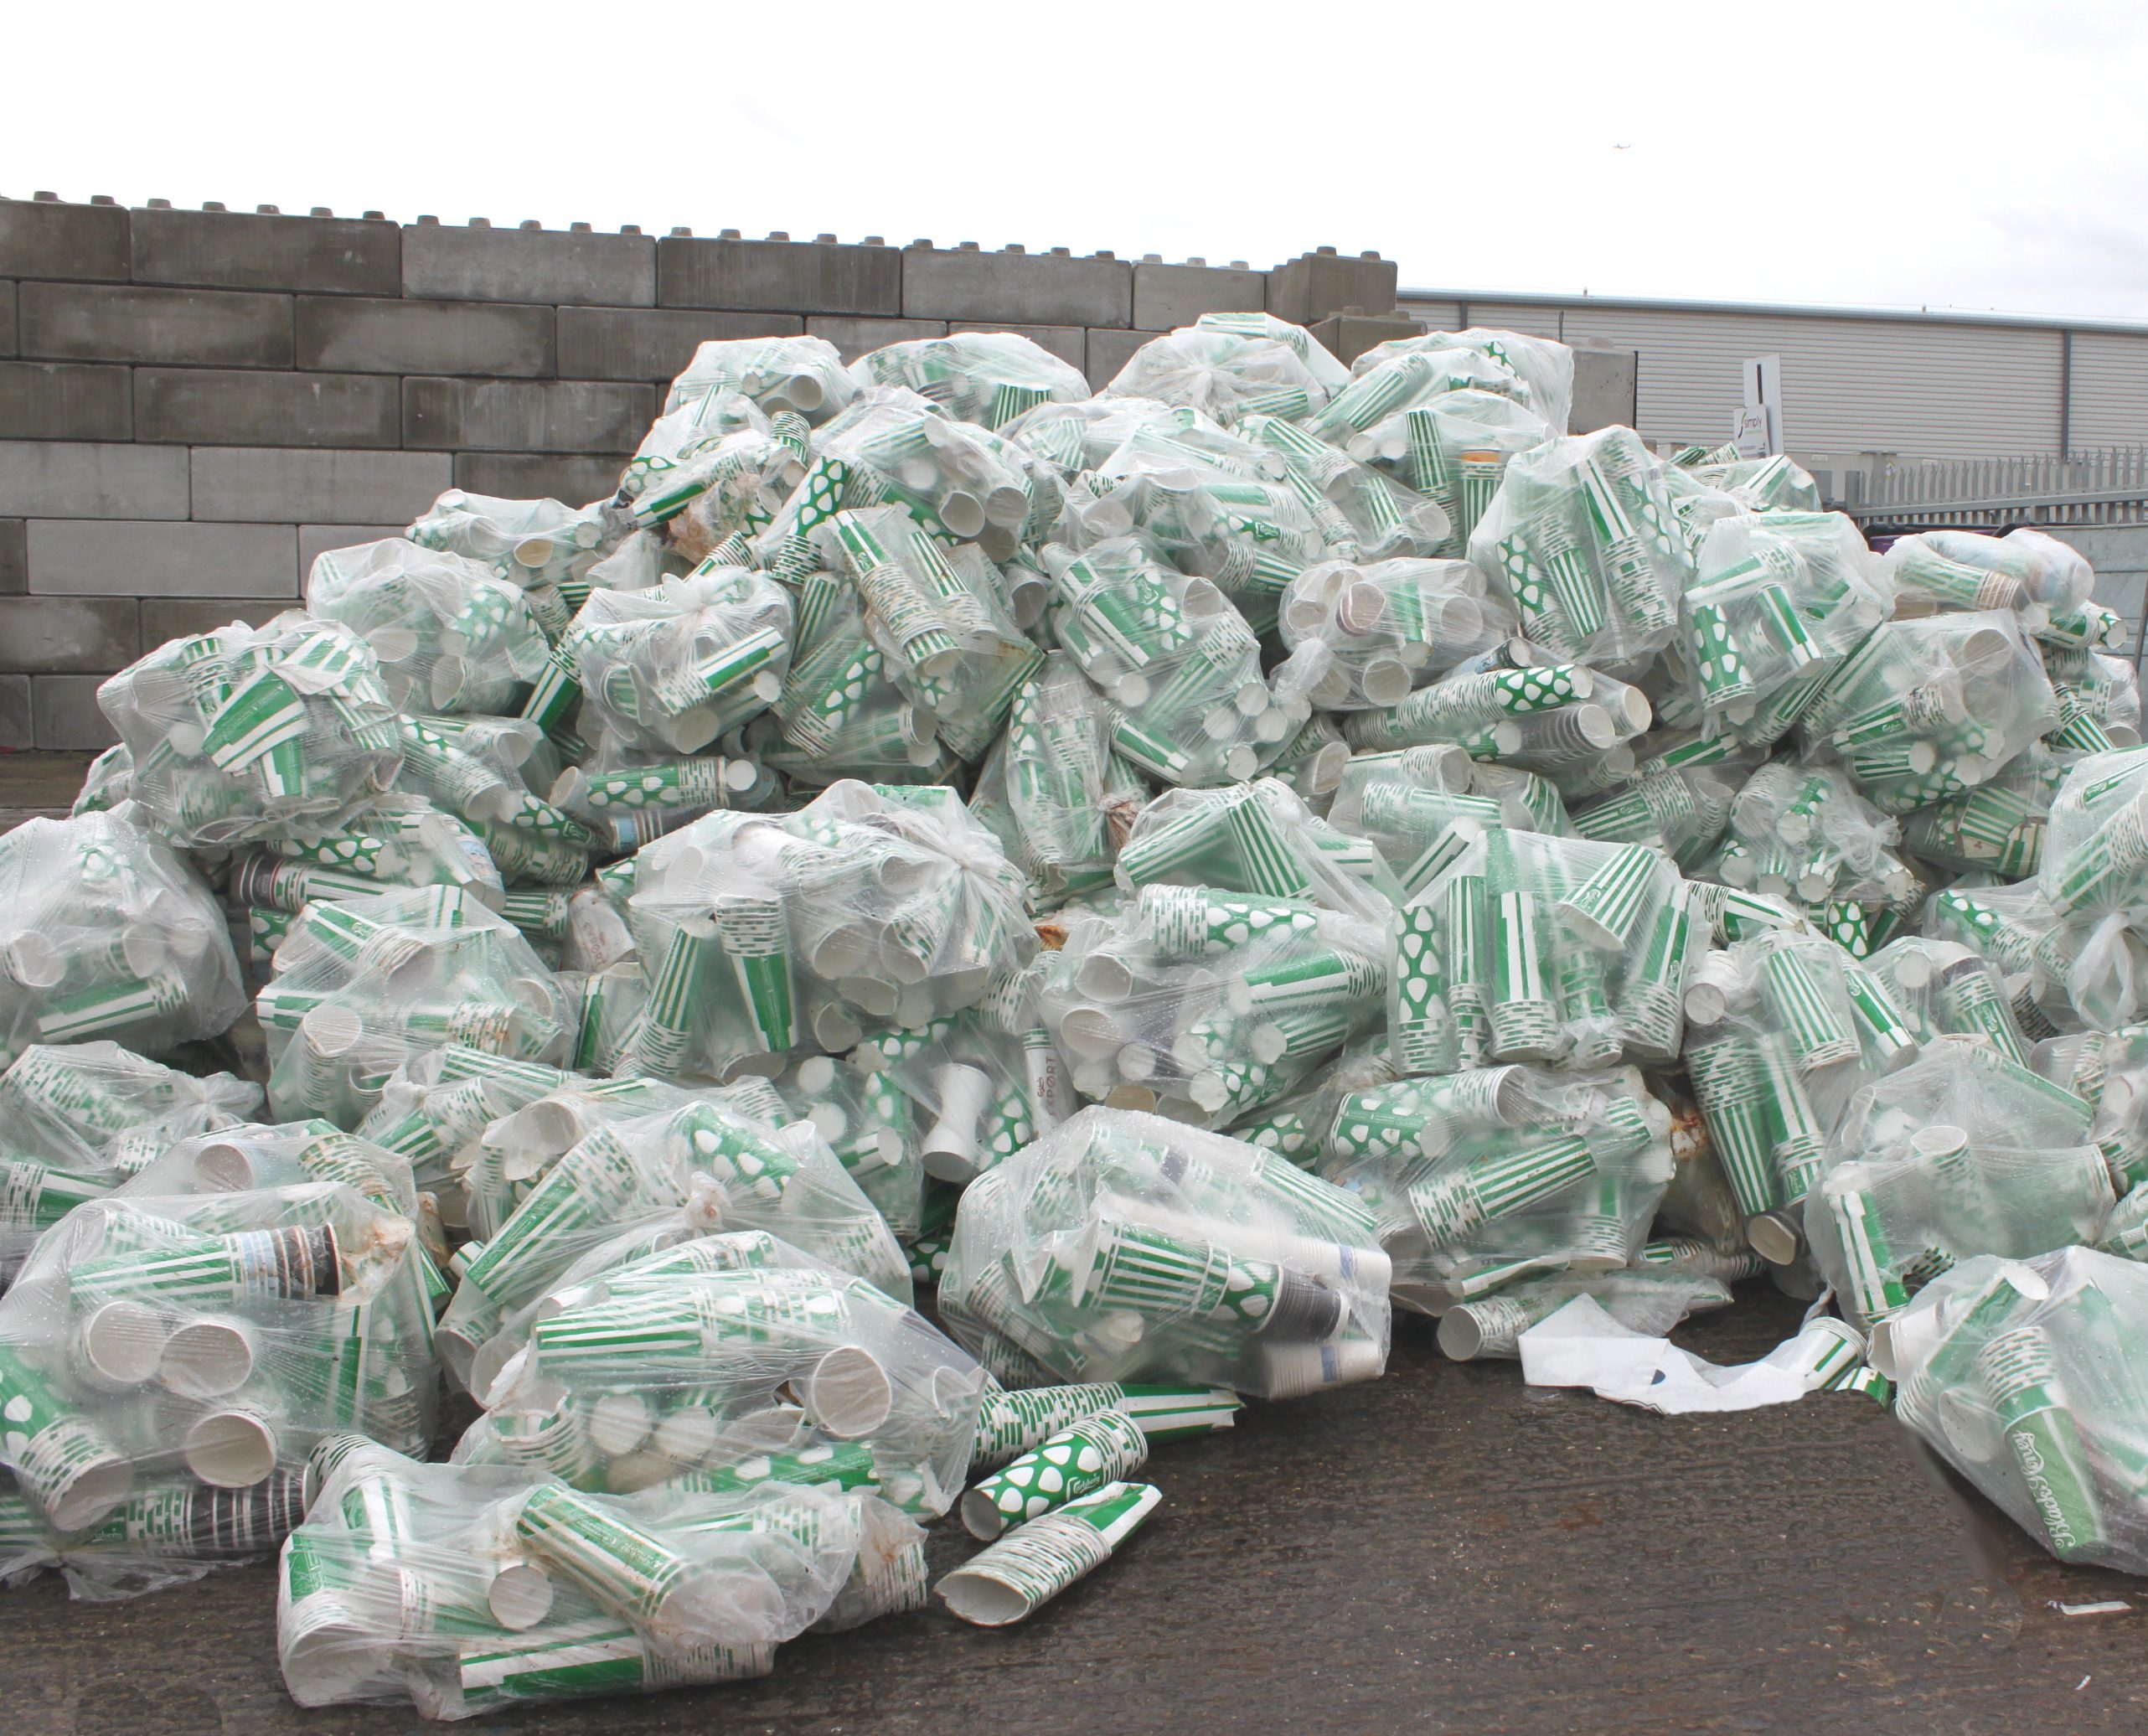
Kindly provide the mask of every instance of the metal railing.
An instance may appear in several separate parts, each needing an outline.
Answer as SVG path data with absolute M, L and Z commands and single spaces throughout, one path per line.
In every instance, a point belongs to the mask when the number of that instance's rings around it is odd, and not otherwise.
M 1847 504 L 1846 509 L 1860 522 L 1940 526 L 1999 527 L 2019 524 L 2082 525 L 2148 524 L 2148 447 L 2125 447 L 2078 452 L 2066 458 L 2038 455 L 1970 459 L 1892 459 L 1867 478 L 1862 498 Z

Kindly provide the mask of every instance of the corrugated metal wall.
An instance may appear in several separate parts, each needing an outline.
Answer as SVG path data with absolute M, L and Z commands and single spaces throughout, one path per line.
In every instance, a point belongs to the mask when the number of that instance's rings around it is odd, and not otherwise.
M 2064 335 L 2055 327 L 1772 313 L 1765 310 L 1650 307 L 1592 301 L 1554 304 L 1469 298 L 1459 308 L 1452 299 L 1404 302 L 1405 311 L 1438 324 L 1465 313 L 1469 324 L 1504 327 L 1576 342 L 1592 339 L 1638 351 L 1640 431 L 1653 441 L 1723 440 L 1743 396 L 1740 364 L 1756 354 L 1781 355 L 1787 444 L 1796 452 L 1844 455 L 1875 451 L 1937 458 L 2059 452 Z M 2073 335 L 2072 447 L 2148 442 L 2148 333 L 2077 332 Z

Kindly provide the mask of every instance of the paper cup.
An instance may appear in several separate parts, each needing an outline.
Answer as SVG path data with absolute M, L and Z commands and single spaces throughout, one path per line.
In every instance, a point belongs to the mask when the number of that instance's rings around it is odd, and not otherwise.
M 824 1355 L 807 1377 L 804 1388 L 805 1408 L 814 1423 L 839 1439 L 858 1439 L 873 1434 L 887 1421 L 893 1407 L 893 1389 L 887 1373 L 875 1356 L 859 1346 L 841 1346 Z

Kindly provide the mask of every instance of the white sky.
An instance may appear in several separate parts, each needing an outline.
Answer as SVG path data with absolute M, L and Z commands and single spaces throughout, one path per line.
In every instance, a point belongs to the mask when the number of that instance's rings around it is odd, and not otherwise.
M 602 7 L 523 3 L 146 6 L 124 0 L 95 10 L 21 7 L 8 28 L 16 76 L 0 110 L 0 192 L 337 210 L 666 228 L 964 240 L 1269 263 L 1321 243 L 1397 258 L 1405 286 L 1883 305 L 2148 318 L 2148 8 L 2134 0 L 2034 5 L 2004 0 L 1820 0 L 1806 5 L 1593 3 L 1314 5 L 942 0 Z

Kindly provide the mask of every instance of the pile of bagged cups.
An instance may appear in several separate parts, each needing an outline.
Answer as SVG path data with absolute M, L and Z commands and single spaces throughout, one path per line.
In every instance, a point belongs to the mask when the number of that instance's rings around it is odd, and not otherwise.
M 1262 313 L 1215 315 L 1146 344 L 1102 391 L 1020 336 L 955 333 L 841 359 L 810 336 L 703 344 L 608 499 L 579 506 L 447 493 L 401 536 L 319 556 L 301 610 L 163 644 L 99 690 L 117 735 L 66 821 L 33 820 L 0 840 L 0 1574 L 61 1570 L 80 1597 L 127 1597 L 279 1550 L 278 1647 L 299 1702 L 385 1701 L 451 1719 L 534 1700 L 752 1677 L 787 1640 L 943 1601 L 963 1621 L 1015 1622 L 1109 1558 L 1161 1503 L 1150 1452 L 1231 1425 L 1243 1401 L 1302 1399 L 1383 1374 L 1397 1310 L 1430 1317 L 1449 1356 L 1498 1356 L 1577 1299 L 1655 1335 L 1763 1275 L 1815 1310 L 1778 1364 L 1895 1410 L 2062 1558 L 2148 1571 L 2148 770 L 2135 674 L 2084 560 L 2037 531 L 1906 535 L 1878 553 L 1788 459 L 1655 450 L 1626 427 L 1570 437 L 1571 353 L 1517 333 L 1423 333 L 1341 364 L 1304 329 Z M 930 1586 L 924 1528 L 953 1514 L 985 1547 Z

